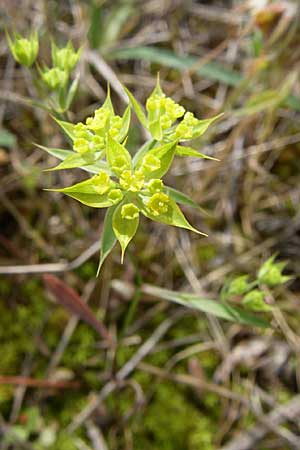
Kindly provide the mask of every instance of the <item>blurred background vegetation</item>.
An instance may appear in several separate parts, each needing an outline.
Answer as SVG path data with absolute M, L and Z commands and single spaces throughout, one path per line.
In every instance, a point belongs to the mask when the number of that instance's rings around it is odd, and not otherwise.
M 299 285 L 300 223 L 299 217 L 300 177 L 300 91 L 299 74 L 300 32 L 299 1 L 237 0 L 147 0 L 76 0 L 72 1 L 36 0 L 2 0 L 0 8 L 0 246 L 1 268 L 30 264 L 67 263 L 59 278 L 78 293 L 118 340 L 118 348 L 111 348 L 93 329 L 70 314 L 47 290 L 40 274 L 0 275 L 0 449 L 101 450 L 239 450 L 300 449 L 299 342 Z M 99 278 L 95 279 L 98 257 L 94 249 L 101 235 L 103 212 L 89 209 L 60 194 L 44 192 L 43 187 L 71 184 L 81 179 L 80 171 L 42 172 L 57 161 L 34 146 L 35 142 L 52 147 L 66 148 L 65 138 L 51 117 L 31 100 L 40 98 L 40 88 L 31 72 L 17 65 L 8 52 L 4 28 L 25 34 L 38 29 L 42 44 L 39 57 L 48 64 L 50 60 L 50 37 L 63 46 L 70 39 L 76 48 L 84 46 L 78 69 L 81 84 L 68 118 L 77 123 L 102 104 L 109 81 L 116 112 L 123 112 L 127 100 L 120 83 L 126 85 L 143 103 L 154 86 L 158 70 L 165 92 L 202 119 L 225 111 L 224 118 L 196 143 L 199 150 L 221 160 L 176 160 L 167 183 L 189 194 L 206 212 L 184 211 L 194 225 L 208 234 L 208 239 L 144 220 L 122 267 L 117 248 L 108 259 Z M 277 251 L 279 260 L 288 260 L 287 272 L 294 279 L 269 294 L 269 302 L 276 302 L 271 329 L 263 330 L 227 323 L 147 295 L 142 288 L 145 283 L 178 291 L 188 291 L 217 300 L 222 285 L 240 273 L 253 276 L 264 260 Z M 133 151 L 144 139 L 136 120 L 130 131 L 128 146 Z

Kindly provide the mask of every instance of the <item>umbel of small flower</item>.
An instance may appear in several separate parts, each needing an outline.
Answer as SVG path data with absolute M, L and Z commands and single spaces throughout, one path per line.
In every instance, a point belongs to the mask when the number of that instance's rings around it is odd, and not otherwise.
M 137 231 L 140 214 L 158 222 L 187 229 L 203 235 L 188 222 L 177 203 L 197 206 L 187 195 L 165 185 L 162 179 L 169 169 L 176 155 L 213 159 L 190 147 L 179 145 L 183 141 L 187 141 L 201 136 L 212 122 L 219 116 L 204 120 L 199 120 L 163 93 L 158 79 L 156 87 L 146 102 L 146 112 L 129 91 L 125 88 L 130 102 L 122 117 L 115 114 L 108 89 L 107 97 L 101 108 L 97 109 L 92 117 L 88 117 L 84 123 L 74 124 L 56 120 L 73 142 L 72 150 L 41 148 L 63 160 L 59 165 L 49 170 L 59 170 L 79 167 L 95 175 L 70 187 L 49 190 L 62 192 L 88 206 L 96 208 L 108 208 L 105 219 L 102 237 L 99 268 L 118 240 L 122 251 L 121 261 L 123 262 L 125 250 Z M 141 147 L 132 158 L 126 147 L 126 143 L 131 117 L 131 107 L 144 126 L 153 137 Z

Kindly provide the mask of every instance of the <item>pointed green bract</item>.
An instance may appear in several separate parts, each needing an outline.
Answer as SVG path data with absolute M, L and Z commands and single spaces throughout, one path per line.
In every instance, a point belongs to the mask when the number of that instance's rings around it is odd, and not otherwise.
M 93 181 L 93 178 L 92 178 L 68 187 L 57 189 L 46 189 L 50 191 L 61 192 L 77 200 L 85 205 L 96 208 L 100 208 L 112 206 L 115 202 L 111 199 L 109 199 L 108 192 L 102 195 L 97 190 Z
M 108 83 L 107 88 L 107 95 L 105 101 L 102 106 L 103 108 L 108 109 L 114 116 L 114 110 L 113 105 L 111 101 L 110 90 L 110 86 Z
M 115 205 L 107 210 L 103 226 L 102 234 L 101 239 L 101 247 L 100 258 L 97 273 L 97 277 L 99 274 L 102 266 L 105 260 L 112 250 L 115 245 L 117 240 L 113 228 L 113 217 L 116 207 Z
M 128 105 L 124 113 L 122 118 L 121 127 L 119 133 L 117 137 L 118 142 L 123 142 L 124 140 L 127 136 L 130 124 L 131 116 L 131 109 L 129 105 Z
M 120 244 L 122 252 L 121 257 L 121 261 L 123 264 L 125 250 L 130 242 L 134 236 L 137 230 L 139 222 L 139 217 L 138 213 L 127 216 L 126 214 L 122 213 L 126 204 L 122 203 L 116 209 L 113 215 L 113 230 L 117 239 Z
M 75 137 L 75 135 L 74 131 L 75 125 L 71 123 L 64 121 L 59 120 L 53 116 L 53 118 L 60 126 L 64 131 L 69 138 L 73 141 L 74 141 Z
M 65 169 L 76 168 L 86 166 L 91 164 L 96 161 L 94 157 L 93 159 L 93 155 L 89 155 L 85 157 L 77 153 L 71 152 L 71 155 L 67 156 L 60 164 L 52 168 L 45 170 L 48 171 L 62 170 Z
M 77 160 L 77 163 L 74 162 L 73 168 L 81 168 L 87 172 L 95 174 L 99 172 L 99 170 L 104 170 L 111 175 L 111 173 L 106 163 L 102 160 L 98 160 L 91 164 L 84 164 L 87 162 L 81 156 L 74 152 L 69 150 L 55 148 L 51 148 L 47 147 L 37 144 L 34 145 L 45 151 L 49 154 L 56 157 L 64 162 L 68 159 L 67 165 L 72 164 L 72 161 Z M 47 169 L 48 171 L 66 169 L 70 167 L 68 167 L 59 165 L 51 169 Z
M 147 179 L 152 178 L 160 178 L 164 176 L 168 171 L 173 160 L 175 154 L 176 142 L 172 142 L 167 144 L 154 148 L 148 151 L 145 156 L 141 159 L 137 165 L 137 169 L 142 170 L 145 175 Z M 146 168 L 143 171 L 143 165 L 145 166 L 145 160 L 149 159 L 152 157 L 159 161 L 159 167 L 155 168 L 153 164 L 153 171 L 150 164 L 148 169 Z
M 131 157 L 129 153 L 123 145 L 119 143 L 108 133 L 106 152 L 106 157 L 110 168 L 116 175 L 120 175 L 123 171 L 132 169 Z
M 149 206 L 149 199 L 144 197 L 140 196 L 140 200 L 139 205 L 141 212 L 147 217 L 153 220 L 161 223 L 178 227 L 190 230 L 202 235 L 207 236 L 206 234 L 201 232 L 196 229 L 189 223 L 176 203 L 173 199 L 169 198 L 169 201 L 167 205 L 166 211 L 159 214 L 155 215 Z
M 194 200 L 187 195 L 175 189 L 168 186 L 166 186 L 164 190 L 176 203 L 182 204 L 199 210 L 205 214 L 207 214 Z
M 154 139 L 152 139 L 148 141 L 143 145 L 140 148 L 136 153 L 133 158 L 132 161 L 134 168 L 138 167 L 143 157 L 155 146 L 156 142 Z
M 219 159 L 201 153 L 195 149 L 191 147 L 177 145 L 176 148 L 176 155 L 184 157 L 187 157 L 202 158 L 217 161 L 219 161 Z
M 223 116 L 223 113 L 220 114 L 211 118 L 202 120 L 198 120 L 198 124 L 193 128 L 193 139 L 194 139 L 203 135 L 207 130 L 209 126 L 221 117 Z
M 130 91 L 125 87 L 124 88 L 124 89 L 128 97 L 137 117 L 141 123 L 144 127 L 147 127 L 147 120 L 146 116 L 142 107 L 139 103 L 134 97 Z

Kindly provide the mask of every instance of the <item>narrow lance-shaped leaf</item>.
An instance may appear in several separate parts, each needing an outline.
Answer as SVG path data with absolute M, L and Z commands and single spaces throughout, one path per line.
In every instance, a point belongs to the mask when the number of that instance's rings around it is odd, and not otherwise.
M 198 120 L 198 122 L 193 129 L 193 134 L 192 139 L 194 139 L 203 135 L 207 130 L 210 125 L 218 119 L 223 116 L 223 113 L 220 114 L 214 117 L 202 120 Z
M 63 121 L 56 119 L 53 115 L 53 118 L 60 126 L 64 131 L 69 138 L 73 141 L 74 141 L 75 137 L 74 133 L 74 129 L 75 125 L 71 123 L 64 121 Z
M 70 107 L 73 101 L 78 87 L 79 79 L 79 74 L 73 81 L 68 91 L 66 99 L 66 109 L 67 111 Z
M 106 108 L 107 109 L 114 115 L 114 110 L 113 105 L 111 101 L 110 92 L 110 86 L 111 85 L 107 84 L 107 95 L 105 100 L 102 106 L 102 108 Z
M 176 148 L 176 155 L 184 157 L 188 157 L 201 158 L 212 160 L 219 161 L 219 159 L 201 153 L 195 149 L 194 148 L 185 146 L 177 145 Z
M 171 197 L 167 204 L 167 208 L 166 212 L 162 212 L 161 214 L 155 215 L 147 205 L 147 199 L 141 199 L 141 195 L 139 205 L 141 212 L 147 217 L 154 221 L 190 230 L 202 235 L 207 236 L 206 234 L 201 232 L 196 229 L 189 223 L 176 203 Z
M 107 210 L 104 222 L 101 239 L 101 250 L 99 263 L 97 273 L 97 277 L 99 274 L 102 266 L 105 260 L 112 250 L 117 240 L 113 228 L 112 220 L 116 207 L 115 205 Z
M 113 216 L 113 229 L 116 237 L 120 244 L 122 253 L 121 256 L 121 263 L 123 263 L 125 251 L 128 245 L 134 236 L 137 230 L 139 222 L 139 216 L 138 211 L 135 216 L 133 216 L 128 220 L 122 213 L 122 208 L 127 205 L 121 203 L 116 209 Z
M 126 137 L 127 136 L 130 124 L 131 116 L 131 109 L 129 104 L 126 109 L 122 118 L 122 122 L 120 131 L 117 139 L 119 142 L 123 142 Z
M 167 186 L 166 185 L 165 190 L 166 194 L 170 196 L 176 203 L 179 203 L 197 209 L 207 215 L 207 212 L 201 207 L 189 196 L 171 187 Z
M 68 187 L 57 189 L 45 189 L 48 191 L 61 192 L 77 200 L 85 205 L 92 207 L 99 208 L 107 207 L 112 206 L 114 202 L 108 198 L 108 193 L 102 194 L 102 195 L 98 193 L 92 178 Z
M 108 133 L 106 152 L 106 156 L 110 169 L 118 175 L 119 175 L 125 170 L 131 170 L 131 157 L 128 151 L 123 145 L 119 143 Z
M 94 155 L 88 155 L 84 156 L 79 154 L 79 153 L 72 152 L 72 154 L 67 156 L 61 163 L 54 167 L 47 169 L 44 170 L 47 171 L 51 171 L 67 169 L 76 168 L 80 168 L 80 167 L 92 164 L 94 161 Z
M 130 91 L 125 87 L 124 88 L 124 89 L 127 95 L 134 110 L 137 117 L 141 123 L 144 127 L 147 127 L 147 119 L 143 109 L 139 102 L 138 102 Z
M 187 293 L 183 293 L 169 290 L 146 284 L 142 288 L 143 292 L 169 301 L 177 303 L 186 307 L 193 308 L 201 311 L 229 321 L 236 322 L 246 325 L 255 326 L 263 328 L 270 327 L 269 323 L 263 319 L 240 309 L 214 300 L 203 298 L 197 295 Z
M 136 153 L 132 160 L 134 168 L 135 167 L 139 166 L 142 159 L 148 152 L 152 149 L 156 142 L 154 139 L 152 139 L 148 141 L 143 145 L 140 148 Z
M 101 160 L 99 160 L 93 163 L 86 164 L 86 160 L 80 160 L 81 156 L 73 151 L 63 149 L 53 148 L 46 147 L 38 144 L 34 144 L 39 148 L 45 151 L 49 154 L 65 162 L 66 160 L 66 164 L 59 165 L 53 168 L 47 170 L 58 170 L 78 167 L 90 173 L 97 174 L 101 170 L 103 170 L 110 174 L 110 171 L 105 162 Z
M 146 178 L 162 178 L 168 171 L 172 163 L 175 153 L 177 142 L 171 142 L 158 147 L 156 147 L 148 151 L 146 155 L 146 158 L 153 156 L 158 159 L 160 167 L 155 170 L 150 170 L 152 169 L 145 170 L 145 174 Z M 137 165 L 138 170 L 143 164 L 143 158 Z

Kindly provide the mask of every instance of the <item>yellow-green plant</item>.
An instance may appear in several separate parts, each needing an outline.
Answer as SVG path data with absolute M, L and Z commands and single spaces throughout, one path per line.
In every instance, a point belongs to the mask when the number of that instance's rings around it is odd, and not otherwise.
M 158 78 L 156 87 L 146 102 L 146 113 L 130 92 L 126 89 L 130 102 L 122 117 L 115 114 L 109 90 L 104 105 L 83 123 L 72 124 L 68 122 L 57 120 L 72 142 L 72 150 L 42 148 L 63 160 L 59 165 L 49 170 L 71 169 L 79 167 L 95 175 L 72 186 L 50 190 L 62 192 L 88 206 L 96 208 L 108 208 L 104 224 L 101 249 L 100 267 L 118 239 L 122 252 L 122 262 L 125 250 L 137 231 L 140 214 L 158 222 L 191 230 L 203 235 L 188 222 L 177 203 L 181 203 L 196 206 L 191 198 L 164 184 L 162 179 L 169 169 L 176 155 L 209 158 L 191 147 L 181 146 L 182 142 L 201 136 L 212 122 L 219 116 L 204 120 L 199 120 L 163 93 Z M 127 138 L 131 116 L 132 107 L 143 125 L 153 136 L 136 153 L 132 158 L 126 147 Z
M 71 74 L 79 60 L 81 52 L 81 47 L 77 52 L 70 41 L 65 47 L 59 48 L 53 41 L 51 47 L 52 67 L 47 67 L 43 62 L 40 66 L 37 62 L 36 64 L 40 78 L 37 82 L 42 85 L 40 91 L 45 97 L 45 103 L 43 107 L 58 115 L 65 113 L 69 109 L 77 90 L 79 80 L 78 76 L 71 82 Z M 39 38 L 37 32 L 32 32 L 29 38 L 22 37 L 19 33 L 13 32 L 13 39 L 6 31 L 7 40 L 9 48 L 15 60 L 20 64 L 29 68 L 36 62 L 39 50 Z M 42 106 L 38 100 L 34 103 L 39 106 Z

